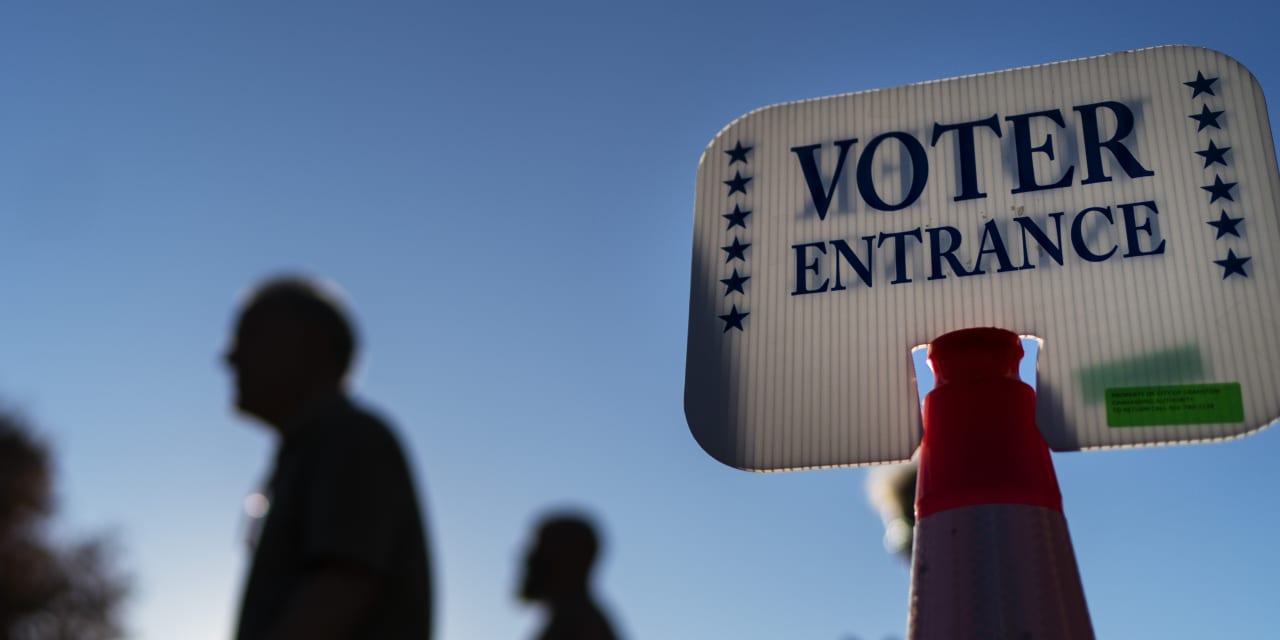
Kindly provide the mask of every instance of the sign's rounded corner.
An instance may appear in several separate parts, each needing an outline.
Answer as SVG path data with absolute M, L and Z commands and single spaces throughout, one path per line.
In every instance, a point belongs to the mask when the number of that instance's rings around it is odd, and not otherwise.
M 714 447 L 704 439 L 700 429 L 696 428 L 689 414 L 689 402 L 685 401 L 685 423 L 689 428 L 689 434 L 703 451 L 715 461 L 727 467 L 736 468 L 741 471 L 763 471 L 758 469 L 740 465 L 739 461 L 724 457 L 721 449 Z
M 753 467 L 743 464 L 740 459 L 725 456 L 723 447 L 718 448 L 711 445 L 703 436 L 704 431 L 695 426 L 695 421 L 689 408 L 690 400 L 686 395 L 684 406 L 685 420 L 690 434 L 701 449 L 714 460 L 728 467 L 739 470 L 753 472 L 761 472 L 770 471 L 771 469 Z
M 1255 91 L 1262 95 L 1262 89 L 1261 84 L 1255 74 L 1241 61 L 1223 51 L 1209 47 L 1191 44 L 1171 44 L 1156 48 L 1167 48 L 1181 50 L 1185 50 L 1212 57 L 1217 57 L 1239 68 L 1247 79 Z
M 698 172 L 700 174 L 708 156 L 714 146 L 730 131 L 748 119 L 761 112 L 779 105 L 769 105 L 746 112 L 733 119 L 723 127 L 707 142 L 699 159 L 698 166 Z
M 1273 427 L 1280 425 L 1280 416 L 1266 422 L 1264 422 L 1250 429 L 1235 435 L 1229 439 L 1237 439 L 1257 435 L 1264 432 L 1271 431 Z M 1279 429 L 1275 431 L 1280 431 Z

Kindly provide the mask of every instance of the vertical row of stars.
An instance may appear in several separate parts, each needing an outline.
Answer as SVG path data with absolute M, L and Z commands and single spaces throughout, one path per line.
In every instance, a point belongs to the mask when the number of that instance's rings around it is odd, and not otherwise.
M 751 276 L 741 274 L 737 267 L 741 265 L 745 271 L 747 265 L 746 251 L 752 244 L 742 242 L 741 238 L 735 233 L 731 244 L 720 248 L 728 254 L 725 261 L 726 269 L 732 268 L 732 274 L 727 278 L 719 280 L 725 287 L 725 299 L 734 294 L 745 296 L 744 286 Z M 747 227 L 747 218 L 753 211 L 743 210 L 740 203 L 734 202 L 733 211 L 722 215 L 728 222 L 725 232 L 731 232 L 736 228 L 741 228 L 745 234 Z M 737 303 L 733 302 L 728 313 L 718 316 L 725 324 L 723 332 L 726 333 L 733 329 L 744 331 L 742 321 L 750 314 L 738 308 Z M 723 181 L 728 188 L 728 197 L 732 200 L 734 194 L 739 193 L 746 199 L 747 193 L 747 186 L 754 178 L 741 175 L 741 170 L 736 170 L 733 179 Z M 732 169 L 737 162 L 748 166 L 748 154 L 754 147 L 744 147 L 739 139 L 733 149 L 724 151 L 729 157 L 729 165 Z
M 1211 206 L 1220 200 L 1224 201 L 1218 219 L 1206 221 L 1216 230 L 1216 241 L 1230 235 L 1241 238 L 1238 226 L 1245 217 L 1231 217 L 1226 210 L 1226 202 L 1234 203 L 1232 191 L 1238 183 L 1224 181 L 1215 169 L 1214 183 L 1200 188 L 1209 193 L 1209 202 Z M 1226 156 L 1232 147 L 1218 147 L 1213 139 L 1209 139 L 1208 148 L 1194 152 L 1203 159 L 1203 169 L 1207 171 L 1216 165 L 1230 167 Z M 1238 256 L 1229 248 L 1226 258 L 1212 261 L 1223 268 L 1223 280 L 1233 275 L 1249 277 L 1243 266 L 1252 258 L 1247 256 Z M 1187 116 L 1197 122 L 1197 133 L 1209 128 L 1222 130 L 1218 120 L 1226 111 L 1213 111 L 1208 104 L 1202 104 L 1201 112 Z M 1219 78 L 1207 78 L 1198 70 L 1196 80 L 1182 83 L 1193 90 L 1192 100 L 1204 95 L 1217 97 L 1213 87 Z

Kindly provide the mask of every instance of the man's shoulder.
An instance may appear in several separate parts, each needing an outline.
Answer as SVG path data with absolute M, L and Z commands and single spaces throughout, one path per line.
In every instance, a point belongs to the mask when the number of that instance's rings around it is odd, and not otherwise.
M 403 455 L 399 439 L 389 421 L 376 411 L 357 401 L 346 397 L 339 397 L 327 402 L 310 415 L 303 428 L 306 448 L 333 449 L 355 453 L 394 455 Z

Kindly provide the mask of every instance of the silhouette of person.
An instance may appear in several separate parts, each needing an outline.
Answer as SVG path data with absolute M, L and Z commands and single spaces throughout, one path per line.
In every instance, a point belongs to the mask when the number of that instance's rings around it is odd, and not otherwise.
M 237 634 L 239 640 L 341 639 L 422 640 L 431 637 L 432 599 L 426 540 L 413 480 L 396 437 L 382 420 L 348 398 L 345 380 L 356 349 L 355 333 L 341 306 L 314 281 L 287 276 L 269 281 L 253 292 L 240 315 L 226 360 L 234 374 L 237 409 L 265 424 L 279 436 L 274 468 L 264 494 L 264 509 L 241 605 Z
M 539 604 L 548 610 L 547 624 L 538 636 L 537 640 L 615 640 L 617 636 L 607 618 L 596 603 L 589 586 L 591 572 L 599 547 L 598 537 L 590 522 L 583 517 L 571 514 L 553 514 L 543 520 L 538 528 L 536 540 L 526 558 L 520 594 L 525 601 Z

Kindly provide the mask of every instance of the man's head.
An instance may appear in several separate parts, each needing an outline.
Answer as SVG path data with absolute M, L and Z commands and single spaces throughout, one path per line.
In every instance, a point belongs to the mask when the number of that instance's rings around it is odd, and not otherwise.
M 546 518 L 540 523 L 534 547 L 528 552 L 520 596 L 527 601 L 553 601 L 559 598 L 586 595 L 590 572 L 599 548 L 599 542 L 593 527 L 588 520 L 581 516 L 569 514 L 557 514 Z
M 225 356 L 235 375 L 237 408 L 281 429 L 305 401 L 319 394 L 340 389 L 354 357 L 356 346 L 355 331 L 340 305 L 316 283 L 301 277 L 282 277 L 269 280 L 254 290 L 241 311 L 235 330 L 234 341 Z

